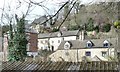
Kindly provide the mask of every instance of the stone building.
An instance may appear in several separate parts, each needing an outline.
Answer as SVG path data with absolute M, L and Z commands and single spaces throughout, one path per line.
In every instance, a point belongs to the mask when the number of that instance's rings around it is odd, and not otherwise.
M 49 50 L 49 49 L 53 51 L 55 51 L 59 48 L 58 47 L 62 41 L 67 41 L 80 39 L 78 40 L 84 40 L 85 36 L 84 38 L 84 32 L 83 31 L 75 30 L 73 31 L 65 31 L 59 32 L 47 33 L 39 34 L 38 37 L 38 47 L 41 51 L 42 48 L 42 50 L 46 49 Z
M 85 60 L 90 61 L 112 61 L 117 60 L 116 57 L 116 55 L 115 48 L 117 44 L 116 45 L 117 41 L 117 38 L 109 38 L 107 39 L 94 39 L 84 40 L 82 41 L 78 40 L 64 41 L 59 45 L 58 50 L 49 56 L 50 57 L 52 61 L 60 61 L 64 60 L 62 61 L 75 62 L 80 62 Z

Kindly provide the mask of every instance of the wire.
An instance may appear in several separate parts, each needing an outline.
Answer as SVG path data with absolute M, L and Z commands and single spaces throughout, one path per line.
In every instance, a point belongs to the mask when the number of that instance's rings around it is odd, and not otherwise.
M 69 3 L 68 1 L 63 5 L 62 5 L 56 13 L 51 17 L 39 25 L 46 23 L 47 22 L 54 17 L 62 10 L 65 5 Z M 39 21 L 39 23 L 40 23 L 40 22 Z
M 60 28 L 65 21 L 72 10 L 76 3 L 76 0 L 73 4 L 73 5 L 70 9 L 65 18 L 59 26 L 58 29 L 60 29 Z

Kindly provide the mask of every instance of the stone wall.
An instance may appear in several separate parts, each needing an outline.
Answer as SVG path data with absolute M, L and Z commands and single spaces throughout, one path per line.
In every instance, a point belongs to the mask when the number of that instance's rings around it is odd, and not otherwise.
M 1 26 L 0 28 L 0 72 L 2 69 L 2 61 L 3 57 L 2 46 L 2 35 Z

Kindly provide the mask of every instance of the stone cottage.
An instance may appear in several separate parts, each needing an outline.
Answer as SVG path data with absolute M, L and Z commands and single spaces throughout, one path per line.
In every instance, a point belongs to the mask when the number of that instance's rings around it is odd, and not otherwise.
M 64 41 L 59 45 L 58 50 L 49 56 L 50 57 L 52 61 L 62 61 L 75 62 L 88 61 L 111 61 L 116 59 L 116 54 L 115 50 L 116 52 L 115 48 L 117 44 L 117 38 L 110 38 L 106 39 L 94 39 L 84 40 L 82 41 L 78 40 Z

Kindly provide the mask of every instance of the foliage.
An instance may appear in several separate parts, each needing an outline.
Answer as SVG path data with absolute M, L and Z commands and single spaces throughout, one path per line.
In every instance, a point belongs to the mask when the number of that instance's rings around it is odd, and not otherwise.
M 98 34 L 99 30 L 99 26 L 95 26 L 97 27 L 94 27 L 94 29 Z
M 75 25 L 69 25 L 68 30 L 78 30 L 79 28 L 79 26 Z
M 88 23 L 86 25 L 86 30 L 89 31 L 93 31 L 94 29 L 94 23 L 93 25 L 94 21 L 92 18 L 89 18 Z
M 46 57 L 52 53 L 52 51 L 48 51 L 46 48 L 45 50 L 41 50 L 39 51 L 39 55 L 43 57 Z
M 120 21 L 115 21 L 114 23 L 114 27 L 120 29 Z
M 2 28 L 2 32 L 3 34 L 9 31 L 9 25 L 3 25 Z
M 110 24 L 106 24 L 104 25 L 103 26 L 103 32 L 109 32 L 111 29 L 111 25 Z
M 17 24 L 17 28 L 13 34 L 12 30 L 13 31 L 12 25 L 10 23 L 10 29 L 9 33 L 10 35 L 8 45 L 9 52 L 8 59 L 10 61 L 14 61 L 25 60 L 25 58 L 27 55 L 26 47 L 27 43 L 25 31 L 25 25 L 24 21 L 25 23 L 24 17 L 23 15 L 23 17 L 19 19 L 17 18 L 16 17 Z
M 120 62 L 120 52 L 117 53 L 118 62 Z
M 110 61 L 118 61 L 117 57 L 113 56 L 109 56 L 106 58 Z
M 56 32 L 60 30 L 56 28 L 53 28 L 52 32 Z
M 68 28 L 68 30 L 83 30 L 83 27 L 78 25 L 69 25 Z

